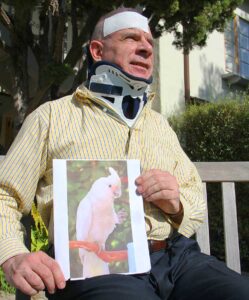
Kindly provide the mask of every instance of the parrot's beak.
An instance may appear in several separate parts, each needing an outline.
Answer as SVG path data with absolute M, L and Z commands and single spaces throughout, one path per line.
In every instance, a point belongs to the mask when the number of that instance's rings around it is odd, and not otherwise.
M 112 190 L 114 194 L 114 198 L 119 198 L 121 195 L 121 190 L 120 186 L 116 185 L 113 185 L 112 188 Z

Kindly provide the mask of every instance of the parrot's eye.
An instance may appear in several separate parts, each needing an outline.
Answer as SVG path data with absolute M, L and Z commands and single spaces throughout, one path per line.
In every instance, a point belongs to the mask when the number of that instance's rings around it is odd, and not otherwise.
M 113 185 L 109 185 L 110 189 L 112 186 Z

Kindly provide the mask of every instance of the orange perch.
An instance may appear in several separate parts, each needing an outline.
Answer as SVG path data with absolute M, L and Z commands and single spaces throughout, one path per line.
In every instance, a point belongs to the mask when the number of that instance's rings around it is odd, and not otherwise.
M 69 248 L 72 249 L 79 248 L 83 248 L 87 250 L 87 251 L 91 251 L 93 252 L 100 258 L 104 261 L 109 263 L 112 262 L 120 261 L 124 261 L 128 259 L 128 255 L 127 250 L 111 251 L 100 251 L 100 250 L 99 246 L 95 243 L 88 242 L 84 241 L 69 241 Z

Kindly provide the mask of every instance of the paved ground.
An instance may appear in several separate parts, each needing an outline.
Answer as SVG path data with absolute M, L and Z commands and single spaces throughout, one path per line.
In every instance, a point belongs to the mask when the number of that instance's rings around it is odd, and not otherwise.
M 6 294 L 0 291 L 0 300 L 15 300 L 15 295 L 11 294 Z M 44 300 L 48 299 L 43 295 L 45 294 L 40 294 L 42 293 L 38 294 L 37 295 L 32 297 L 32 300 Z
M 0 291 L 0 300 L 14 300 L 15 299 L 15 295 L 11 294 L 6 294 Z

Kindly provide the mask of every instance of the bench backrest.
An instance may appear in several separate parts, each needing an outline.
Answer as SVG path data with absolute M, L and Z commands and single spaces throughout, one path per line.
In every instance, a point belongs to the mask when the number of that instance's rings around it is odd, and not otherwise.
M 205 200 L 207 201 L 207 197 L 206 182 L 219 182 L 222 186 L 222 193 L 223 215 L 225 245 L 226 263 L 228 267 L 240 273 L 241 272 L 239 243 L 238 230 L 237 214 L 235 190 L 235 182 L 249 182 L 249 162 L 194 162 L 202 179 Z M 210 254 L 210 241 L 209 236 L 208 213 L 205 220 L 205 221 L 197 233 L 197 239 L 203 253 Z

